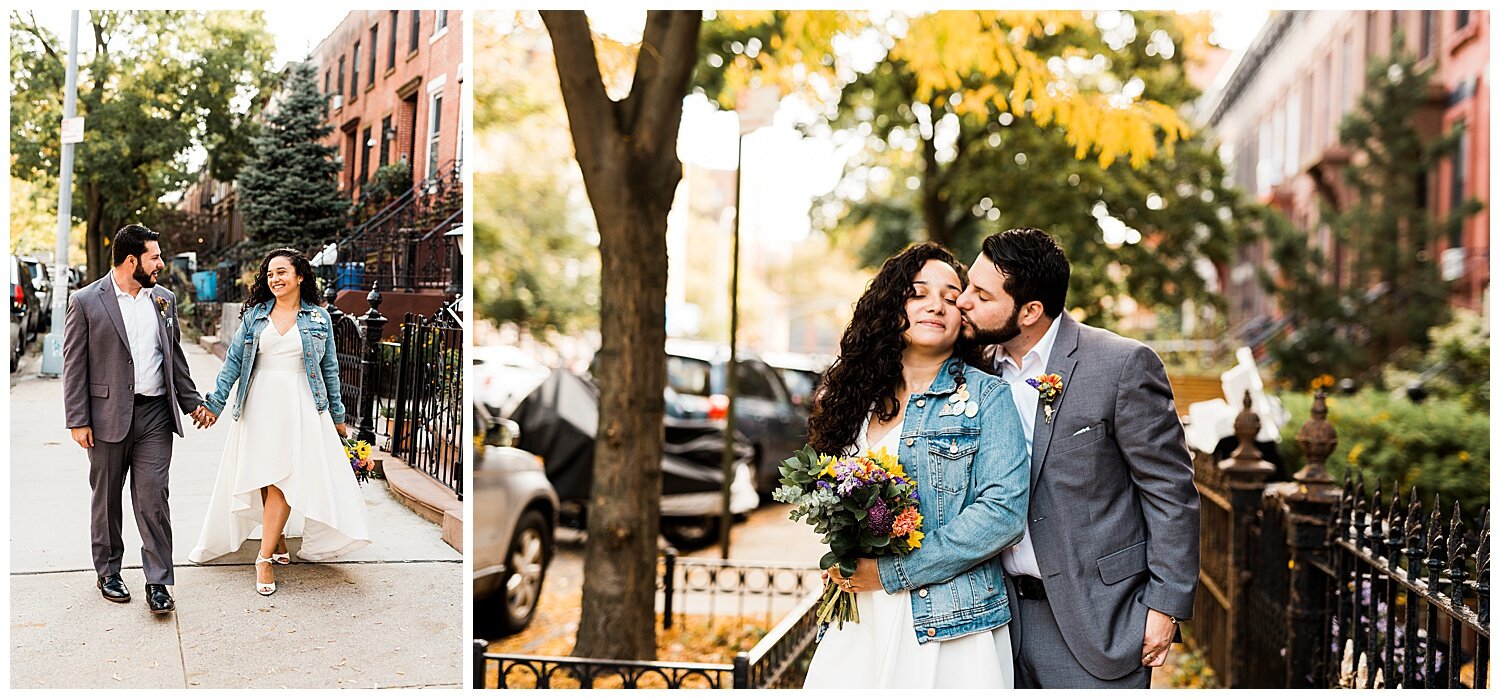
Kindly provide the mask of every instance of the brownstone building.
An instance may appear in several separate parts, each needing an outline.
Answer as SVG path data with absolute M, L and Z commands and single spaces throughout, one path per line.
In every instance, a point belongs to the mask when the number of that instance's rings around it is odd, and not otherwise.
M 311 57 L 321 76 L 323 91 L 328 97 L 328 121 L 336 128 L 327 141 L 338 147 L 343 166 L 339 178 L 340 190 L 357 198 L 382 165 L 408 163 L 414 184 L 455 170 L 463 158 L 459 108 L 463 76 L 463 12 L 456 10 L 354 10 L 315 49 Z

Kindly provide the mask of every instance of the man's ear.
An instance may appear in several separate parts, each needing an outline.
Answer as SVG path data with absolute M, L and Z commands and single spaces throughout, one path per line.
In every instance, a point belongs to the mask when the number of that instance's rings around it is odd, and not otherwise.
M 1045 317 L 1044 305 L 1039 301 L 1031 301 L 1023 304 L 1018 321 L 1022 327 L 1029 327 L 1038 323 Z

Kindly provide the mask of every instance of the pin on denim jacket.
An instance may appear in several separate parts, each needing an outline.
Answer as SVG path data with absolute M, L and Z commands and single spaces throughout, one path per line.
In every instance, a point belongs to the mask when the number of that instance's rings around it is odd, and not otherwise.
M 344 423 L 345 409 L 342 403 L 338 361 L 331 317 L 326 310 L 302 301 L 295 320 L 303 348 L 304 368 L 318 411 L 331 410 L 335 425 Z M 217 378 L 215 390 L 204 398 L 205 405 L 217 415 L 222 415 L 230 389 L 237 384 L 234 418 L 239 420 L 251 380 L 261 332 L 270 321 L 269 315 L 275 299 L 254 306 L 246 314 L 234 338 L 228 345 L 225 362 Z
M 876 559 L 882 585 L 887 592 L 909 590 L 914 628 L 919 643 L 945 640 L 997 628 L 1009 622 L 1011 616 L 998 552 L 1020 541 L 1028 508 L 1030 460 L 1009 384 L 951 357 L 925 393 L 910 395 L 903 423 L 898 458 L 906 471 L 916 477 L 925 537 L 921 547 L 904 556 L 887 556 Z M 958 376 L 962 376 L 971 400 L 977 402 L 978 413 L 941 414 L 959 387 Z

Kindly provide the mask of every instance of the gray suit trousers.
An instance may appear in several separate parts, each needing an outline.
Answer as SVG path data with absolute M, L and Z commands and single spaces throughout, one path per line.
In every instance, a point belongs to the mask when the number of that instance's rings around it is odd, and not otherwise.
M 1098 678 L 1085 669 L 1070 650 L 1053 614 L 1048 600 L 1023 600 L 1017 596 L 1011 577 L 1007 574 L 1006 583 L 1013 616 L 1011 626 L 1013 655 L 1015 659 L 1015 688 L 1020 689 L 1051 689 L 1056 688 L 1079 689 L 1146 689 L 1150 687 L 1152 669 L 1144 666 L 1118 679 L 1109 680 Z
M 143 544 L 141 552 L 146 583 L 173 585 L 172 533 L 168 503 L 169 469 L 172 455 L 174 426 L 170 401 L 163 397 L 134 404 L 130 430 L 123 442 L 109 442 L 96 439 L 90 451 L 91 529 L 93 561 L 99 577 L 120 573 L 124 549 L 122 534 L 122 495 L 126 476 L 130 477 L 132 502 L 137 525 Z

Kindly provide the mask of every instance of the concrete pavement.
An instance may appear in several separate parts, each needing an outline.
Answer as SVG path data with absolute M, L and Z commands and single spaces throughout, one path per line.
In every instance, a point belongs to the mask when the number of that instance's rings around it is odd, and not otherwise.
M 202 523 L 229 425 L 190 432 L 175 442 L 171 486 L 177 613 L 154 619 L 146 610 L 137 533 L 126 494 L 124 579 L 134 595 L 130 604 L 113 604 L 100 599 L 91 562 L 88 523 L 88 459 L 64 428 L 61 382 L 37 377 L 34 353 L 11 380 L 11 674 L 13 687 L 463 687 L 463 568 L 461 555 L 441 540 L 442 530 L 395 501 L 378 479 L 362 487 L 374 543 L 336 563 L 277 566 L 278 592 L 269 598 L 255 594 L 252 562 L 258 542 L 252 539 L 238 552 L 201 566 L 186 561 Z M 200 392 L 210 391 L 221 364 L 212 354 L 189 344 L 184 349 Z M 295 560 L 300 541 L 288 540 Z

